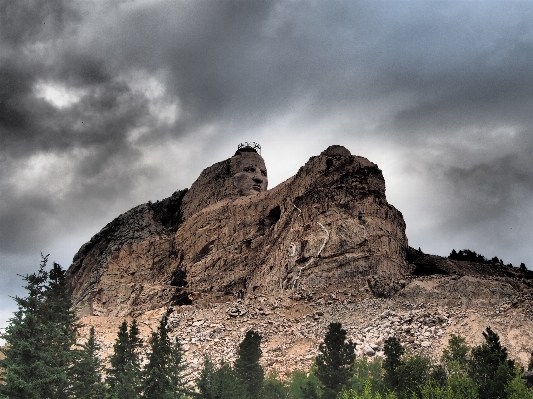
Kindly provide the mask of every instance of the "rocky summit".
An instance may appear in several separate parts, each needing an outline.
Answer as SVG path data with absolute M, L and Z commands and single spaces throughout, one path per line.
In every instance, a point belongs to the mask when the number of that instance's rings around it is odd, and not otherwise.
M 263 335 L 263 364 L 284 373 L 309 366 L 329 323 L 338 320 L 356 343 L 360 356 L 381 356 L 384 339 L 395 334 L 409 348 L 436 356 L 452 333 L 464 335 L 472 344 L 482 341 L 481 331 L 489 325 L 498 332 L 514 357 L 526 363 L 533 346 L 533 321 L 531 307 L 533 279 L 530 272 L 501 265 L 481 265 L 424 254 L 409 247 L 402 214 L 386 201 L 384 177 L 377 165 L 362 157 L 353 155 L 344 147 L 332 146 L 311 159 L 292 177 L 269 191 L 267 167 L 256 148 L 244 145 L 230 158 L 206 168 L 188 190 L 176 191 L 172 196 L 161 201 L 139 205 L 113 220 L 78 251 L 69 270 L 75 307 L 85 326 L 81 335 L 86 335 L 90 326 L 94 326 L 105 354 L 111 350 L 118 326 L 124 319 L 137 318 L 146 338 L 163 315 L 167 315 L 174 332 L 186 346 L 188 362 L 199 367 L 203 356 L 208 353 L 214 360 L 232 361 L 237 346 L 248 329 L 255 329 Z

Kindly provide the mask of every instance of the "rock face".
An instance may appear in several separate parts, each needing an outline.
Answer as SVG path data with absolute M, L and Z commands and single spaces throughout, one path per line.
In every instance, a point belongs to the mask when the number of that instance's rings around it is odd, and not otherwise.
M 402 287 L 396 282 L 411 269 L 406 261 L 407 241 L 402 214 L 386 202 L 384 178 L 378 167 L 367 159 L 352 155 L 344 147 L 332 146 L 306 163 L 296 175 L 267 192 L 267 174 L 262 157 L 251 149 L 238 150 L 235 156 L 205 169 L 189 190 L 179 191 L 161 202 L 140 205 L 115 219 L 79 250 L 69 270 L 77 311 L 84 316 L 136 316 L 154 309 L 197 303 L 215 303 L 237 298 L 246 299 L 257 295 L 284 296 L 348 284 L 355 290 L 369 288 L 375 296 L 389 296 Z
M 357 343 L 358 356 L 383 356 L 383 342 L 390 336 L 398 337 L 407 350 L 432 356 L 435 361 L 452 334 L 463 335 L 471 346 L 480 344 L 484 328 L 491 326 L 500 336 L 510 355 L 524 365 L 529 361 L 533 343 L 533 272 L 507 266 L 458 261 L 423 253 L 408 247 L 402 214 L 386 202 L 383 176 L 377 166 L 364 158 L 353 156 L 343 147 L 333 146 L 307 162 L 296 175 L 267 192 L 267 172 L 261 156 L 251 149 L 241 149 L 232 157 L 205 169 L 189 190 L 178 191 L 164 200 L 135 207 L 107 225 L 78 251 L 69 270 L 76 308 L 82 317 L 81 342 L 88 337 L 90 326 L 94 326 L 103 357 L 111 353 L 118 328 L 124 318 L 137 317 L 145 343 L 163 315 L 168 316 L 169 326 L 184 345 L 187 360 L 194 371 L 198 371 L 206 354 L 215 362 L 235 360 L 238 346 L 248 329 L 254 329 L 262 334 L 262 366 L 284 373 L 310 367 L 330 322 L 341 322 L 350 339 Z M 530 372 L 524 377 L 533 382 Z

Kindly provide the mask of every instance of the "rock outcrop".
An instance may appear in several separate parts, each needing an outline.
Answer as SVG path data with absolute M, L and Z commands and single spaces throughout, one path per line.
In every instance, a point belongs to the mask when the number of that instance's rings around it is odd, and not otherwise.
M 204 354 L 216 361 L 234 361 L 237 347 L 247 330 L 254 329 L 262 334 L 263 366 L 284 373 L 309 367 L 330 322 L 341 322 L 357 346 L 358 356 L 382 356 L 383 341 L 394 334 L 411 351 L 425 353 L 437 360 L 451 334 L 461 334 L 472 345 L 481 343 L 483 330 L 489 325 L 499 334 L 510 355 L 526 365 L 532 350 L 533 334 L 533 272 L 498 264 L 492 265 L 453 260 L 423 253 L 408 246 L 402 214 L 386 201 L 384 179 L 378 167 L 365 158 L 353 156 L 344 147 L 332 146 L 306 163 L 295 176 L 267 192 L 267 173 L 262 158 L 252 149 L 242 149 L 233 157 L 205 169 L 189 190 L 177 191 L 168 199 L 138 206 L 115 219 L 79 250 L 69 271 L 77 311 L 82 317 L 81 339 L 88 336 L 90 326 L 94 326 L 104 356 L 111 352 L 119 324 L 126 318 L 137 317 L 142 335 L 147 339 L 163 315 L 167 315 L 174 335 L 179 336 L 192 369 L 198 371 Z
M 376 296 L 387 296 L 399 288 L 394 282 L 407 273 L 405 224 L 401 213 L 386 202 L 384 178 L 377 166 L 363 157 L 352 156 L 348 150 L 339 146 L 332 146 L 318 156 L 312 158 L 291 178 L 269 191 L 264 191 L 266 178 L 254 177 L 258 182 L 255 192 L 243 188 L 234 178 L 251 160 L 237 155 L 206 169 L 188 191 L 177 191 L 173 196 L 158 203 L 141 205 L 118 217 L 80 249 L 69 270 L 77 309 L 83 315 L 125 316 L 138 315 L 151 309 L 186 304 L 196 301 L 219 302 L 235 297 L 245 298 L 251 295 L 274 294 L 283 295 L 290 291 L 324 288 L 329 285 L 352 283 L 361 288 L 369 285 Z M 260 166 L 259 155 L 254 152 L 258 173 L 267 174 Z

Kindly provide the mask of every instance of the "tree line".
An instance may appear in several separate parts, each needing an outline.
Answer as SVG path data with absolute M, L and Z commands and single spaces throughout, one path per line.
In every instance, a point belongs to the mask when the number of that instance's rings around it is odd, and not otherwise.
M 524 370 L 508 356 L 507 349 L 501 345 L 498 334 L 489 327 L 483 332 L 484 343 L 470 348 L 461 336 L 452 335 L 438 363 L 425 356 L 407 352 L 397 337 L 389 337 L 383 345 L 384 359 L 356 357 L 356 345 L 347 338 L 347 334 L 340 323 L 330 323 L 311 369 L 295 371 L 283 379 L 274 373 L 266 375 L 260 361 L 262 354 L 260 332 L 249 330 L 239 345 L 237 358 L 233 363 L 223 362 L 216 364 L 207 356 L 199 373 L 194 379 L 185 359 L 183 348 L 178 338 L 172 339 L 166 316 L 161 319 L 157 329 L 151 335 L 145 352 L 136 319 L 121 324 L 106 368 L 99 357 L 100 349 L 92 327 L 87 341 L 83 345 L 76 344 L 76 333 L 80 326 L 73 312 L 65 271 L 57 263 L 47 272 L 47 257 L 43 257 L 38 272 L 23 277 L 27 296 L 23 298 L 15 297 L 18 308 L 2 336 L 6 344 L 1 350 L 6 358 L 0 360 L 0 398 L 19 399 L 142 399 L 350 399 L 533 399 L 533 391 L 527 387 L 522 377 Z M 533 370 L 533 355 L 528 370 Z
M 453 248 L 448 258 L 453 260 L 466 261 L 483 264 L 494 265 L 504 265 L 509 267 L 513 267 L 512 263 L 505 265 L 502 259 L 495 256 L 489 260 L 488 258 L 469 249 L 465 249 L 457 251 Z M 519 266 L 519 270 L 526 272 L 528 270 L 525 264 L 522 262 Z

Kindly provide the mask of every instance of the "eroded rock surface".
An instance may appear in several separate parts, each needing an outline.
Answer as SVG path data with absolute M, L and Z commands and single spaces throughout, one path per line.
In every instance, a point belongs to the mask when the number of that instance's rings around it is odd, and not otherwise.
M 384 178 L 377 165 L 361 157 L 353 156 L 344 147 L 332 146 L 318 156 L 311 158 L 292 178 L 266 192 L 266 169 L 259 153 L 246 151 L 206 169 L 188 191 L 176 192 L 171 198 L 155 204 L 144 204 L 122 215 L 107 226 L 84 246 L 76 256 L 70 270 L 76 305 L 82 315 L 124 316 L 140 314 L 151 309 L 190 303 L 198 300 L 218 302 L 237 296 L 243 298 L 258 294 L 289 295 L 293 290 L 317 289 L 337 284 L 353 283 L 357 286 L 369 286 L 376 296 L 386 296 L 398 289 L 394 282 L 407 272 L 405 224 L 401 213 L 386 202 Z
M 115 219 L 81 248 L 69 270 L 77 308 L 85 326 L 81 332 L 81 340 L 88 336 L 89 326 L 94 326 L 105 356 L 111 353 L 118 327 L 123 320 L 137 316 L 143 337 L 148 338 L 163 315 L 167 315 L 173 336 L 178 336 L 184 345 L 191 368 L 198 372 L 205 354 L 216 361 L 234 361 L 239 343 L 250 328 L 263 334 L 263 366 L 283 373 L 310 367 L 330 322 L 341 322 L 357 346 L 358 356 L 383 356 L 383 340 L 394 335 L 411 351 L 424 353 L 438 359 L 451 334 L 464 335 L 469 344 L 480 344 L 484 328 L 491 326 L 499 335 L 512 356 L 525 365 L 532 351 L 533 333 L 533 273 L 506 266 L 474 264 L 426 254 L 408 247 L 402 214 L 386 202 L 384 178 L 377 166 L 365 158 L 353 156 L 345 147 L 332 146 L 318 156 L 312 158 L 290 179 L 267 192 L 267 171 L 258 153 L 247 151 L 205 169 L 189 190 L 178 191 L 162 201 L 140 205 Z

